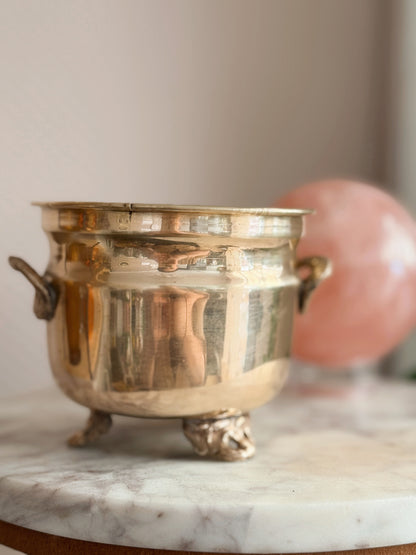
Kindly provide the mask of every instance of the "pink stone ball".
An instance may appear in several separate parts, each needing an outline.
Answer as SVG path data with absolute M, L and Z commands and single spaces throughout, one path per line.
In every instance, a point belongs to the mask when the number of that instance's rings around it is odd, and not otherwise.
M 390 195 L 375 187 L 362 183 L 338 179 L 321 181 L 304 185 L 285 195 L 276 202 L 275 206 L 290 208 L 314 208 L 317 214 L 305 218 L 306 232 L 298 245 L 297 258 L 319 254 L 330 257 L 333 264 L 333 275 L 320 285 L 313 295 L 306 313 L 296 315 L 293 348 L 294 356 L 305 361 L 333 368 L 363 364 L 375 361 L 398 345 L 416 324 L 416 225 L 409 213 Z

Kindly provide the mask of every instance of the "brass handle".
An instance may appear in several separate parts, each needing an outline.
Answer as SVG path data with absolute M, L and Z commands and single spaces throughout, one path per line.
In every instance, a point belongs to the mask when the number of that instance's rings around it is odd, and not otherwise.
M 300 259 L 296 264 L 296 269 L 299 270 L 305 268 L 310 271 L 309 272 L 306 277 L 302 278 L 301 281 L 298 294 L 298 308 L 301 313 L 305 312 L 311 295 L 321 282 L 332 274 L 332 264 L 329 258 L 318 256 L 312 256 Z
M 40 276 L 34 269 L 21 258 L 11 256 L 8 260 L 11 267 L 16 270 L 22 273 L 34 287 L 36 291 L 34 305 L 34 314 L 40 319 L 51 320 L 54 315 L 57 302 L 57 294 L 53 286 L 45 278 Z

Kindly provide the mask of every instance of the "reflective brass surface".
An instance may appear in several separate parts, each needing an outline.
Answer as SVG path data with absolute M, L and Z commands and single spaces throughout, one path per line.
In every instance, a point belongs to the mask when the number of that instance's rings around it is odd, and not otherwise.
M 54 316 L 57 300 L 57 296 L 54 288 L 44 279 L 28 264 L 20 258 L 11 256 L 9 259 L 9 263 L 12 268 L 22 273 L 35 288 L 34 313 L 40 319 L 51 320 Z
M 286 377 L 291 341 L 293 316 L 298 303 L 300 280 L 297 274 L 295 250 L 302 231 L 302 217 L 310 211 L 267 209 L 234 209 L 81 203 L 47 203 L 42 205 L 42 222 L 50 243 L 50 261 L 42 279 L 22 261 L 11 263 L 29 278 L 53 314 L 46 312 L 50 361 L 55 378 L 64 392 L 76 401 L 96 411 L 148 417 L 196 417 L 232 410 L 237 416 L 268 401 L 280 390 Z M 311 284 L 313 269 L 300 288 L 305 299 Z M 313 276 L 315 286 L 329 271 L 321 268 L 321 274 Z
M 109 413 L 96 410 L 90 410 L 90 415 L 84 428 L 67 439 L 67 444 L 71 447 L 82 447 L 97 440 L 102 435 L 108 432 L 112 425 L 112 419 Z
M 298 308 L 301 313 L 305 312 L 313 291 L 317 288 L 322 281 L 330 276 L 332 272 L 332 266 L 331 262 L 328 258 L 320 256 L 304 257 L 297 261 L 296 266 L 297 270 L 305 270 L 308 272 L 301 282 L 299 290 L 299 297 Z
M 232 462 L 251 458 L 255 452 L 254 442 L 251 435 L 250 424 L 250 417 L 246 414 L 235 414 L 231 411 L 224 411 L 213 418 L 206 417 L 199 419 L 184 419 L 183 424 L 184 434 L 191 443 L 196 453 L 201 456 L 206 456 L 225 461 Z

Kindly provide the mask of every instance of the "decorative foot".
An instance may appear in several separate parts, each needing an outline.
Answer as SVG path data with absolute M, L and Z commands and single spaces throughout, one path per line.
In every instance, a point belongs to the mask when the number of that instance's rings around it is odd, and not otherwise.
M 112 422 L 111 414 L 96 410 L 91 410 L 90 416 L 84 429 L 74 434 L 67 440 L 67 444 L 72 447 L 82 447 L 94 441 L 107 432 L 111 428 Z
M 238 461 L 247 459 L 252 457 L 255 452 L 255 448 L 250 429 L 250 419 L 248 414 L 237 413 L 227 410 L 214 415 L 201 416 L 200 418 L 187 418 L 183 420 L 183 426 L 184 434 L 191 443 L 197 455 L 212 457 L 224 461 Z

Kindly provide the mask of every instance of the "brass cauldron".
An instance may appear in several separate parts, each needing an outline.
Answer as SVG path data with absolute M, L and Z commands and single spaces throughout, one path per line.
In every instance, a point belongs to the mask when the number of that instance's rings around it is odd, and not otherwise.
M 330 272 L 330 262 L 321 256 L 296 261 L 296 247 L 302 232 L 302 218 L 309 210 L 220 208 L 188 206 L 85 203 L 42 203 L 42 223 L 50 243 L 50 260 L 45 274 L 42 278 L 22 259 L 10 257 L 12 267 L 22 272 L 36 289 L 34 310 L 37 317 L 47 320 L 49 357 L 54 376 L 61 389 L 73 400 L 92 409 L 85 429 L 68 439 L 71 445 L 84 445 L 108 430 L 111 424 L 111 413 L 142 417 L 183 417 L 184 431 L 197 453 L 225 460 L 239 460 L 253 455 L 254 447 L 249 428 L 248 411 L 267 402 L 281 389 L 287 374 L 294 310 L 303 310 L 310 293 Z M 307 268 L 307 276 L 300 280 L 296 270 L 301 266 Z

